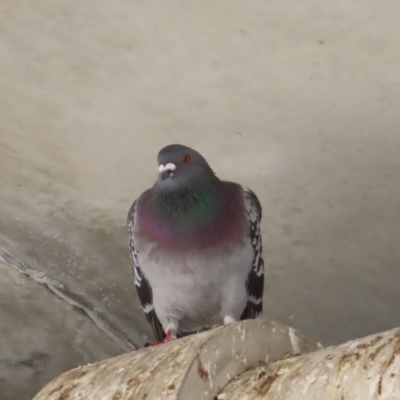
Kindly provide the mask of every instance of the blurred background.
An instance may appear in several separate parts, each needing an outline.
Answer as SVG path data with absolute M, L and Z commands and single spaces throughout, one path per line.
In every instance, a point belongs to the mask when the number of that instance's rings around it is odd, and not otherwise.
M 289 324 L 328 346 L 400 325 L 400 111 L 400 5 L 399 1 L 348 0 L 269 0 L 171 1 L 151 0 L 80 1 L 76 0 L 4 0 L 0 8 L 0 399 L 29 399 L 50 379 L 67 369 L 128 351 L 151 339 L 151 332 L 139 308 L 132 278 L 126 231 L 126 214 L 134 199 L 154 183 L 157 175 L 156 155 L 160 148 L 173 142 L 189 145 L 203 154 L 220 178 L 239 182 L 255 190 L 265 210 L 262 227 L 266 268 L 264 317 Z

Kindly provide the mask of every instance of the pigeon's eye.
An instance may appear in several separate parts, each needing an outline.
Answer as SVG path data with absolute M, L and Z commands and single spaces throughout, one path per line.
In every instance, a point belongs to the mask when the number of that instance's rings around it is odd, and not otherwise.
M 182 159 L 183 163 L 187 164 L 188 163 L 190 162 L 190 156 L 188 155 L 184 155 Z

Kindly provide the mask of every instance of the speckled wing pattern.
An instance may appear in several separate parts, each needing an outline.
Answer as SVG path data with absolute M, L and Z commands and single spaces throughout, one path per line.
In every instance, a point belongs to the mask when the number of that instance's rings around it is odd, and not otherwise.
M 147 319 L 152 326 L 154 334 L 157 340 L 158 341 L 162 341 L 166 336 L 162 326 L 154 310 L 152 289 L 147 280 L 144 276 L 141 270 L 138 259 L 138 252 L 135 247 L 134 237 L 133 233 L 136 214 L 136 200 L 131 207 L 128 214 L 127 220 L 129 235 L 129 242 L 131 259 L 135 282 L 135 285 L 141 305 Z
M 252 268 L 248 275 L 246 286 L 248 297 L 247 304 L 240 319 L 250 319 L 254 318 L 262 313 L 262 303 L 264 284 L 264 262 L 262 256 L 262 242 L 260 226 L 262 215 L 262 210 L 260 202 L 254 192 L 247 188 L 242 187 L 244 195 L 246 214 L 249 224 L 249 237 L 254 253 Z

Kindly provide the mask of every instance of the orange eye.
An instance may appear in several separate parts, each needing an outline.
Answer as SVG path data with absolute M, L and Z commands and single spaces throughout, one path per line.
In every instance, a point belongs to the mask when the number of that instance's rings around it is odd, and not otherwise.
M 182 159 L 183 163 L 187 164 L 188 163 L 190 162 L 190 156 L 188 155 L 184 155 Z

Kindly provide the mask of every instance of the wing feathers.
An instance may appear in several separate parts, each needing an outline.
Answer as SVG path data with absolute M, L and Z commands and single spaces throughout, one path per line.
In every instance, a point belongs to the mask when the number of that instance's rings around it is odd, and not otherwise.
M 244 198 L 247 218 L 249 223 L 249 238 L 254 251 L 254 255 L 252 264 L 252 268 L 248 276 L 246 287 L 248 295 L 248 299 L 246 307 L 240 319 L 247 319 L 254 318 L 262 313 L 262 301 L 264 285 L 264 262 L 262 256 L 262 242 L 260 226 L 262 215 L 262 210 L 260 202 L 254 192 L 247 188 L 243 188 Z
M 157 341 L 162 341 L 166 336 L 162 326 L 154 310 L 152 290 L 147 280 L 144 276 L 141 270 L 138 259 L 138 253 L 135 247 L 133 233 L 136 214 L 136 200 L 129 211 L 127 220 L 129 235 L 129 240 L 130 252 L 135 282 L 135 285 L 143 311 L 147 319 L 150 323 Z

